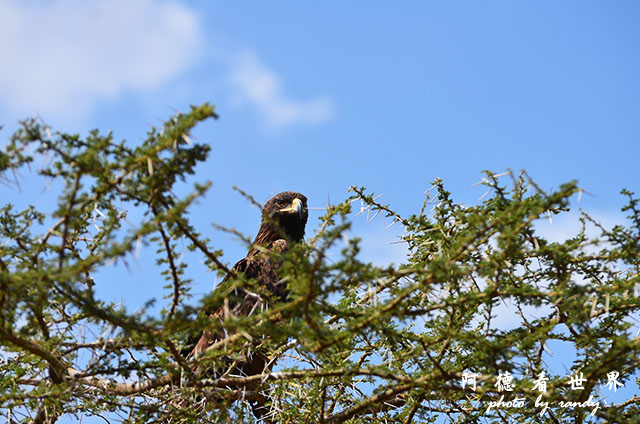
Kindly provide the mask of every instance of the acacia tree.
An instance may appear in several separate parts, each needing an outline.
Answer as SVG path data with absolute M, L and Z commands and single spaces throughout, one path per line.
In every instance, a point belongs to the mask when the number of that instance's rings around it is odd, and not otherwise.
M 524 173 L 498 176 L 487 172 L 483 182 L 489 193 L 474 207 L 456 203 L 438 179 L 416 215 L 402 216 L 362 188 L 352 187 L 352 195 L 339 204 L 329 206 L 318 229 L 304 243 L 278 255 L 279 271 L 291 291 L 286 301 L 247 316 L 231 316 L 215 323 L 197 312 L 221 305 L 232 289 L 242 285 L 260 293 L 258 282 L 236 275 L 195 306 L 189 302 L 190 268 L 178 259 L 184 248 L 201 258 L 214 275 L 229 272 L 218 248 L 190 222 L 188 212 L 210 183 L 196 182 L 190 195 L 177 196 L 172 189 L 208 157 L 209 145 L 190 142 L 189 133 L 199 121 L 217 117 L 212 106 L 205 104 L 174 116 L 137 146 L 115 141 L 112 134 L 93 131 L 86 137 L 54 132 L 38 121 L 26 120 L 0 155 L 0 168 L 7 186 L 18 182 L 18 172 L 40 156 L 49 162 L 36 172 L 64 184 L 55 211 L 43 211 L 34 206 L 18 211 L 7 202 L 0 211 L 0 409 L 10 422 L 54 422 L 65 417 L 101 416 L 108 422 L 254 422 L 247 401 L 261 399 L 269 404 L 271 422 L 291 423 L 532 422 L 635 422 L 640 414 L 640 399 L 636 396 L 614 405 L 600 401 L 603 380 L 632 385 L 640 363 L 637 329 L 640 256 L 640 211 L 636 197 L 626 190 L 628 225 L 606 228 L 583 214 L 583 229 L 565 242 L 552 243 L 536 232 L 536 221 L 567 210 L 579 186 L 571 182 L 548 194 L 537 187 Z M 165 283 L 162 311 L 147 317 L 96 297 L 94 274 L 111 262 L 125 260 L 146 243 L 156 246 Z M 339 248 L 356 204 L 360 212 L 383 215 L 402 227 L 409 252 L 404 265 L 380 267 L 360 260 L 358 239 L 352 240 L 328 261 L 327 254 Z M 272 361 L 272 371 L 250 376 L 216 375 L 192 372 L 235 358 L 248 349 L 262 349 Z M 187 358 L 180 352 L 188 335 L 207 329 L 228 335 L 197 358 Z M 574 356 L 569 372 L 547 364 L 550 342 Z M 507 328 L 496 323 L 502 302 L 513 304 L 520 320 Z M 134 209 L 144 212 L 134 229 L 121 226 L 127 212 Z M 590 237 L 585 230 L 591 222 L 600 233 Z

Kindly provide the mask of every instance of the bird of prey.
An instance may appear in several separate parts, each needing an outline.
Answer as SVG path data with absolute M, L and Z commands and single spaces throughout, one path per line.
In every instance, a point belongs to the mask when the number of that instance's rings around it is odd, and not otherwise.
M 242 274 L 247 278 L 257 280 L 271 298 L 277 301 L 284 301 L 287 295 L 286 282 L 282 281 L 276 271 L 280 264 L 274 258 L 274 254 L 285 252 L 291 244 L 299 242 L 303 239 L 308 215 L 307 198 L 299 193 L 288 191 L 277 194 L 266 203 L 262 211 L 262 223 L 246 257 L 235 264 L 231 271 L 222 281 L 221 285 L 234 276 Z M 223 321 L 229 313 L 235 316 L 248 315 L 268 306 L 268 300 L 263 296 L 256 294 L 245 288 L 239 286 L 224 300 L 226 304 L 208 313 L 210 319 Z M 255 350 L 247 353 L 243 361 L 225 365 L 226 371 L 221 370 L 215 373 L 220 377 L 220 371 L 225 375 L 240 375 L 244 376 L 260 374 L 267 368 L 268 358 L 260 352 Z M 204 353 L 213 343 L 224 338 L 224 334 L 210 331 L 204 331 L 190 353 L 190 357 L 197 357 Z M 252 405 L 254 413 L 258 418 L 266 413 L 264 405 Z

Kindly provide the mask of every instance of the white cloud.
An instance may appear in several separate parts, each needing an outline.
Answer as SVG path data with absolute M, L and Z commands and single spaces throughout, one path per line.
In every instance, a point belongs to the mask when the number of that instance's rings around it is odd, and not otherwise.
M 553 242 L 563 242 L 568 239 L 577 235 L 581 229 L 581 224 L 579 220 L 581 216 L 580 211 L 574 211 L 562 213 L 558 215 L 551 215 L 551 220 L 545 218 L 536 222 L 535 228 L 542 236 Z M 588 215 L 605 228 L 610 229 L 619 224 L 625 224 L 624 215 L 617 211 L 585 211 Z M 593 224 L 589 222 L 586 227 L 586 235 L 592 238 L 600 236 L 600 230 Z
M 146 0 L 59 0 L 46 2 L 27 0 L 0 0 L 0 55 L 2 62 L 0 69 L 0 105 L 14 114 L 30 114 L 39 113 L 46 119 L 51 118 L 84 116 L 98 100 L 115 98 L 128 90 L 148 90 L 159 86 L 178 74 L 195 61 L 201 37 L 200 24 L 194 12 L 174 1 Z
M 240 105 L 247 105 L 253 107 L 261 117 L 266 127 L 270 129 L 279 129 L 298 124 L 317 124 L 325 122 L 333 118 L 335 111 L 334 103 L 329 96 L 320 96 L 304 101 L 287 98 L 284 93 L 281 82 L 277 75 L 269 68 L 253 53 L 246 52 L 237 56 L 231 65 L 229 80 L 233 90 L 234 100 Z

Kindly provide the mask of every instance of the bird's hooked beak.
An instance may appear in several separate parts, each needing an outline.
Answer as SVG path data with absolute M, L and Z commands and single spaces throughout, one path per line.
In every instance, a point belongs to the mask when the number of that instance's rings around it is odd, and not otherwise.
M 296 198 L 292 201 L 291 205 L 285 208 L 279 210 L 279 212 L 290 213 L 296 213 L 301 217 L 303 213 L 303 205 L 302 201 L 298 198 Z

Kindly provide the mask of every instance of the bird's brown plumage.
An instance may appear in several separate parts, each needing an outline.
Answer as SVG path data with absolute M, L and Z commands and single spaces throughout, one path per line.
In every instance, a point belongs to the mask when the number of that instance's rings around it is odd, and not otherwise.
M 290 245 L 303 240 L 308 215 L 307 200 L 304 195 L 294 192 L 282 192 L 270 199 L 263 208 L 261 226 L 245 258 L 236 263 L 232 270 L 233 275 L 241 274 L 250 279 L 256 279 L 265 290 L 267 296 L 259 295 L 241 287 L 234 290 L 227 300 L 226 305 L 209 312 L 209 318 L 222 321 L 227 313 L 235 316 L 249 315 L 255 311 L 267 307 L 270 301 L 280 301 L 286 298 L 286 283 L 281 280 L 277 273 L 278 263 L 273 258 L 275 254 L 285 251 Z M 250 348 L 243 363 L 225 364 L 217 364 L 215 372 L 218 376 L 223 374 L 244 375 L 255 375 L 263 372 L 267 365 L 267 358 L 260 352 Z M 197 357 L 203 354 L 210 345 L 225 337 L 220 332 L 204 331 L 190 353 L 189 357 Z M 254 406 L 255 415 L 263 413 Z M 224 278 L 223 283 L 231 278 L 231 273 Z

